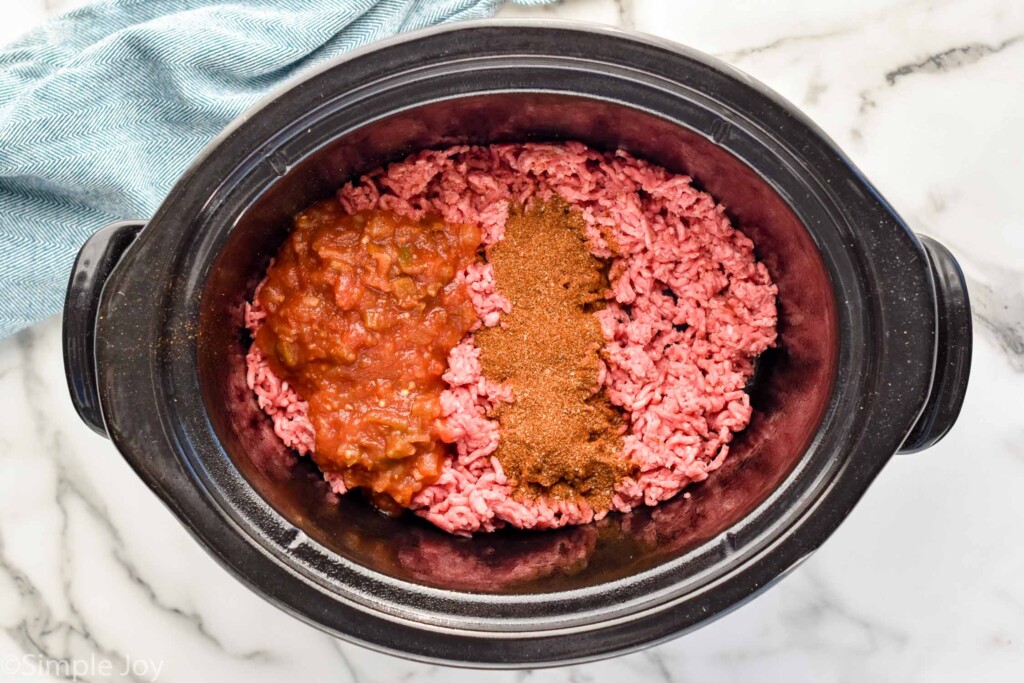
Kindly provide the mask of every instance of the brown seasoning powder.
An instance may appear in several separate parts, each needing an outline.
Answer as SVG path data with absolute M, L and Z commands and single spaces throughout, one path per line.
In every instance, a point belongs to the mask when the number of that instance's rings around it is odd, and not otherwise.
M 622 456 L 622 416 L 598 387 L 599 351 L 605 340 L 594 312 L 601 308 L 608 285 L 604 263 L 590 254 L 585 237 L 583 216 L 559 199 L 510 212 L 504 240 L 489 248 L 487 256 L 494 269 L 498 290 L 512 302 L 512 312 L 502 317 L 502 326 L 478 331 L 475 336 L 485 376 L 511 385 L 514 401 L 499 408 L 496 415 L 501 425 L 501 438 L 495 454 L 513 486 L 513 495 L 520 499 L 546 494 L 573 501 L 582 495 L 595 510 L 609 509 L 615 484 L 630 471 Z

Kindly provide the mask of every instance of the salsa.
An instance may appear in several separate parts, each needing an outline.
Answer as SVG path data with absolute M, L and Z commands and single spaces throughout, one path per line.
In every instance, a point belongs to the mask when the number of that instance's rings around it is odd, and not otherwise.
M 380 508 L 407 507 L 413 495 L 439 477 L 448 447 L 435 434 L 448 354 L 478 320 L 465 285 L 455 274 L 477 259 L 482 236 L 476 225 L 447 223 L 433 216 L 414 221 L 383 210 L 346 215 L 336 200 L 326 200 L 297 215 L 294 230 L 272 264 L 257 299 L 267 315 L 254 340 L 276 374 L 291 385 L 309 404 L 308 416 L 316 434 L 315 462 L 324 472 L 340 474 L 348 488 L 366 488 Z

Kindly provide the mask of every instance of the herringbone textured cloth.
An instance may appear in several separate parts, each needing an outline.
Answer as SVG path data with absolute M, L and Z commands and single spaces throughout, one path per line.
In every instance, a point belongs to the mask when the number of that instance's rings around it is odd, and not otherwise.
M 0 52 L 0 338 L 60 310 L 73 256 L 91 233 L 111 220 L 150 216 L 193 157 L 236 116 L 274 86 L 303 69 L 379 38 L 439 23 L 491 16 L 503 0 L 106 0 L 56 18 Z M 544 4 L 550 0 L 515 0 L 523 4 Z

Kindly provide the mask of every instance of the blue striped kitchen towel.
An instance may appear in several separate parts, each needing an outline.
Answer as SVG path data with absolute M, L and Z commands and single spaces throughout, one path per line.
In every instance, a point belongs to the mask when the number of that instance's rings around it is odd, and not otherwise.
M 151 216 L 184 168 L 221 129 L 270 89 L 301 70 L 382 37 L 435 24 L 491 16 L 504 0 L 104 0 L 56 18 L 0 51 L 0 338 L 59 311 L 75 252 L 92 232 L 115 219 Z M 520 4 L 545 4 L 551 0 L 514 0 Z

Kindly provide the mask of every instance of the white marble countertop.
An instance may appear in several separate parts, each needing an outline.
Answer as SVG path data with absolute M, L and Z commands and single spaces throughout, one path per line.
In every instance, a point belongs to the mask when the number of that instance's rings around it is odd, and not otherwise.
M 478 681 L 786 681 L 1024 681 L 1024 426 L 1019 407 L 1024 388 L 1024 34 L 1024 4 L 1018 0 L 791 0 L 758 3 L 745 0 L 568 0 L 550 8 L 505 8 L 503 16 L 558 16 L 630 26 L 713 53 L 767 83 L 806 111 L 838 142 L 916 231 L 935 236 L 954 251 L 968 275 L 976 316 L 975 357 L 969 392 L 958 426 L 940 445 L 916 456 L 895 457 L 841 529 L 809 561 L 761 597 L 696 633 L 644 652 L 597 664 L 532 672 L 473 672 L 411 663 L 341 643 L 276 610 L 238 583 L 200 549 L 105 441 L 80 424 L 69 402 L 62 369 L 59 320 L 51 319 L 0 344 L 0 680 L 45 680 L 37 671 L 47 659 L 65 658 L 93 668 L 79 679 L 108 680 L 96 668 L 108 660 L 116 679 L 128 657 L 140 679 L 174 681 Z M 6 42 L 51 14 L 81 1 L 3 0 L 0 42 Z

